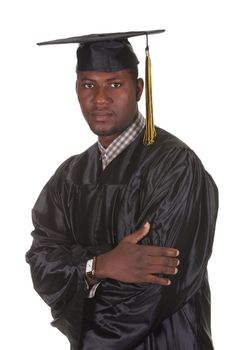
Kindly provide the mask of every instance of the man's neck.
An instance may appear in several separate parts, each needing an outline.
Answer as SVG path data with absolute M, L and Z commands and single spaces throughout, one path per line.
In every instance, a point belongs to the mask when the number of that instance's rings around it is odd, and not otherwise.
M 111 135 L 107 136 L 98 136 L 98 141 L 105 149 L 117 138 L 126 130 L 133 124 L 134 124 L 138 117 L 138 113 L 140 112 L 137 112 L 134 119 L 131 124 L 127 126 L 122 130 Z

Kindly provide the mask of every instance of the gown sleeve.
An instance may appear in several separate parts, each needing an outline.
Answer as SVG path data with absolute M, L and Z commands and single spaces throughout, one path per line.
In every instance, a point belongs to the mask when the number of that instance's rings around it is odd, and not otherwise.
M 82 337 L 82 350 L 91 350 L 93 345 L 95 349 L 118 349 L 125 350 L 132 349 L 142 342 L 148 334 L 159 326 L 161 322 L 183 307 L 200 289 L 206 276 L 206 271 L 208 260 L 211 254 L 218 206 L 218 194 L 216 186 L 209 174 L 206 172 L 197 156 L 189 149 L 185 148 L 171 151 L 164 161 L 164 164 L 157 168 L 151 167 L 146 175 L 141 195 L 141 211 L 140 224 L 148 220 L 152 227 L 148 237 L 144 239 L 143 244 L 152 244 L 176 248 L 180 250 L 180 263 L 178 275 L 171 277 L 172 283 L 169 287 L 149 284 L 128 284 L 110 280 L 103 282 L 97 293 L 94 307 L 90 308 L 92 312 L 91 319 Z M 161 172 L 160 179 L 156 174 L 159 170 Z
M 32 233 L 33 241 L 31 248 L 26 254 L 26 260 L 30 265 L 32 278 L 35 289 L 43 299 L 51 308 L 52 313 L 54 320 L 51 324 L 56 327 L 67 336 L 72 344 L 76 344 L 80 331 L 83 306 L 83 301 L 88 292 L 85 280 L 85 265 L 88 258 L 89 258 L 88 251 L 75 242 L 66 212 L 67 212 L 64 202 L 68 203 L 69 199 L 69 190 L 63 180 L 70 161 L 69 159 L 61 166 L 43 189 L 32 211 L 32 216 L 35 229 Z

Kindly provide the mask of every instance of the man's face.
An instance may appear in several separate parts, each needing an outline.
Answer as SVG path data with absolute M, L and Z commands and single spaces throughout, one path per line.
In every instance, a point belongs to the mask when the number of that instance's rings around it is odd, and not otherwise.
M 98 136 L 101 143 L 106 147 L 130 125 L 134 120 L 138 112 L 137 102 L 141 96 L 143 88 L 143 83 L 142 79 L 134 80 L 131 72 L 128 68 L 117 72 L 107 72 L 85 71 L 78 72 L 77 79 L 77 93 L 82 112 L 92 131 Z

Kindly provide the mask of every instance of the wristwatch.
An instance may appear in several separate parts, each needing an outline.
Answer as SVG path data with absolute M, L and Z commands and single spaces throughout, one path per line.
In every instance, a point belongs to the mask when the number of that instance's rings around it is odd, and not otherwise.
M 93 258 L 88 260 L 86 264 L 86 273 L 87 277 L 92 278 L 90 279 L 100 280 L 95 276 L 96 262 L 96 258 L 98 257 L 94 256 Z

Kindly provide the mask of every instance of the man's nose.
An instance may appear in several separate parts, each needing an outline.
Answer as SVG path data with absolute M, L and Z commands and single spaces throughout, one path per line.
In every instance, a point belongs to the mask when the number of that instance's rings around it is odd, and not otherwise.
M 96 93 L 94 97 L 96 104 L 108 104 L 112 102 L 112 99 L 109 92 L 107 87 L 99 87 L 96 91 Z

